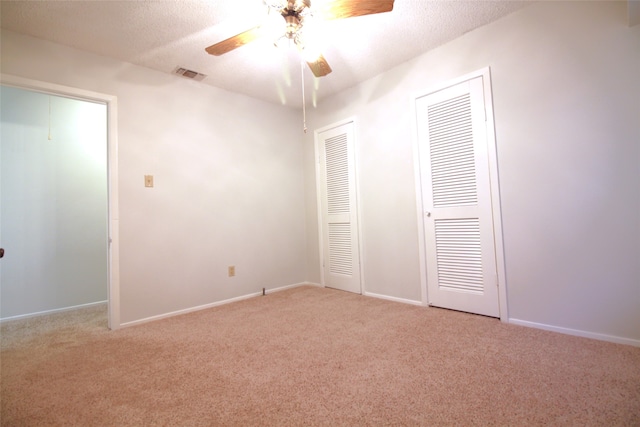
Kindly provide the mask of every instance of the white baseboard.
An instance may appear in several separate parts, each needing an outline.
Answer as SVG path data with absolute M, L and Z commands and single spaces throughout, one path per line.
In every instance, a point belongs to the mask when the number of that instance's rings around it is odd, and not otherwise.
M 119 327 L 126 327 L 138 325 L 162 319 L 176 316 L 215 307 L 264 295 L 261 289 L 260 291 L 228 299 L 189 308 L 166 313 L 120 324 Z M 265 289 L 265 293 L 268 294 L 305 285 L 311 285 L 313 284 L 304 282 L 295 284 L 283 286 L 277 288 Z
M 420 301 L 406 299 L 389 296 L 380 294 L 372 293 L 368 292 L 364 292 L 363 295 L 369 297 L 370 297 L 387 300 L 397 302 L 414 305 L 420 306 L 424 306 L 424 304 Z
M 315 286 L 316 287 L 325 288 L 325 286 L 321 284 L 313 282 L 306 282 L 301 285 Z
M 640 347 L 640 340 L 638 340 L 610 335 L 603 334 L 555 326 L 533 322 L 510 318 L 507 322 L 512 324 L 540 329 L 560 333 L 610 342 Z
M 69 311 L 84 308 L 105 304 L 107 304 L 107 300 L 97 302 L 84 304 L 62 308 L 31 313 L 3 318 L 0 318 L 0 323 L 7 321 L 18 320 L 47 315 Z
M 266 289 L 264 293 L 269 294 L 276 292 L 282 291 L 302 286 L 312 286 L 323 287 L 322 285 L 310 282 L 300 282 L 302 283 L 298 283 L 281 287 L 269 289 Z

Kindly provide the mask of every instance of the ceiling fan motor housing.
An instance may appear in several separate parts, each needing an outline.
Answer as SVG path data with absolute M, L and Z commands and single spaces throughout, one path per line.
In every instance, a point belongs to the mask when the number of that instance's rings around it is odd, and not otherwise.
M 310 8 L 311 4 L 311 0 L 288 0 L 286 9 L 294 10 L 298 12 L 299 12 L 306 8 Z
M 295 39 L 303 24 L 304 16 L 309 13 L 309 9 L 311 4 L 310 0 L 288 0 L 287 6 L 281 9 L 280 13 L 285 20 L 286 25 L 285 32 L 285 36 L 289 39 Z

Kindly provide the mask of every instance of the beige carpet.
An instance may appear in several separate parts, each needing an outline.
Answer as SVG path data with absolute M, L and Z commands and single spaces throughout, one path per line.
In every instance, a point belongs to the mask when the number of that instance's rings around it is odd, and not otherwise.
M 410 425 L 583 426 L 640 426 L 640 349 L 505 324 L 494 319 L 440 309 L 416 307 L 317 287 L 302 287 L 117 331 L 106 330 L 106 309 L 102 307 L 2 324 L 1 381 L 1 425 L 6 426 L 192 426 Z

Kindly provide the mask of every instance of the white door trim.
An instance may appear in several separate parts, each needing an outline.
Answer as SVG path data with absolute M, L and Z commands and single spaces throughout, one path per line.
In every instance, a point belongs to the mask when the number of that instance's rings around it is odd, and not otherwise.
M 107 159 L 108 207 L 109 255 L 108 264 L 108 325 L 110 329 L 118 329 L 120 325 L 119 250 L 119 217 L 118 194 L 118 178 L 117 97 L 109 95 L 61 85 L 5 74 L 0 74 L 0 84 L 7 86 L 87 101 L 103 103 L 107 105 L 107 137 L 108 155 Z
M 415 94 L 411 97 L 410 104 L 412 123 L 412 137 L 414 161 L 414 176 L 415 182 L 418 231 L 418 246 L 422 304 L 428 306 L 427 283 L 427 273 L 425 253 L 425 239 L 423 217 L 423 206 L 419 149 L 418 126 L 416 119 L 416 100 L 430 94 L 482 76 L 486 114 L 487 144 L 489 163 L 489 176 L 491 192 L 491 202 L 493 217 L 496 269 L 498 284 L 498 292 L 500 315 L 501 321 L 508 322 L 507 285 L 505 268 L 502 224 L 497 153 L 491 84 L 490 68 L 486 67 L 443 83 Z
M 323 229 L 322 194 L 321 190 L 322 180 L 320 168 L 320 157 L 319 134 L 326 131 L 342 126 L 349 123 L 353 123 L 354 143 L 354 183 L 355 189 L 357 229 L 358 237 L 358 249 L 359 255 L 358 266 L 360 277 L 360 290 L 361 294 L 365 295 L 365 284 L 363 254 L 363 239 L 361 219 L 360 192 L 358 173 L 358 164 L 357 145 L 359 129 L 357 121 L 355 117 L 350 117 L 314 130 L 314 161 L 316 185 L 316 200 L 318 227 L 319 260 L 320 274 L 320 284 L 324 287 L 326 287 L 323 264 L 324 260 Z

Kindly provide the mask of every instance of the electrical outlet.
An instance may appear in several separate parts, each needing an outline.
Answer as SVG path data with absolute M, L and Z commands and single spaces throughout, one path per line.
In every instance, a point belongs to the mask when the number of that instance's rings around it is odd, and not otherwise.
M 234 277 L 235 275 L 235 266 L 229 266 L 228 269 L 228 276 L 230 277 Z
M 145 187 L 152 187 L 154 186 L 153 179 L 153 175 L 145 175 L 144 177 Z

